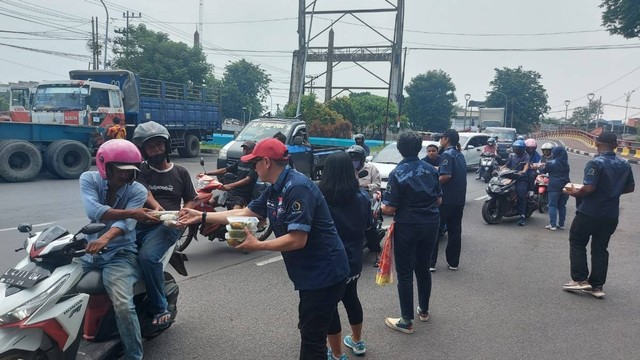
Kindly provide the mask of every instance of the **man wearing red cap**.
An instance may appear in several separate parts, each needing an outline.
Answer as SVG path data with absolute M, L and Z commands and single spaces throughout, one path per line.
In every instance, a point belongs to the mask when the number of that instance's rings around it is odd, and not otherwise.
M 345 249 L 336 229 L 324 198 L 317 186 L 306 176 L 288 166 L 289 156 L 286 146 L 276 139 L 270 138 L 259 142 L 251 154 L 243 156 L 240 160 L 253 163 L 259 178 L 271 184 L 259 198 L 251 202 L 246 208 L 208 214 L 190 209 L 181 210 L 179 222 L 186 225 L 196 224 L 202 221 L 210 223 L 226 224 L 228 216 L 251 216 L 268 217 L 273 226 L 276 239 L 260 243 L 248 230 L 246 240 L 236 248 L 245 251 L 269 250 L 281 252 L 290 278 L 299 292 L 299 327 L 301 335 L 300 359 L 327 359 L 326 337 L 335 310 L 344 293 L 346 279 L 349 273 L 349 265 Z

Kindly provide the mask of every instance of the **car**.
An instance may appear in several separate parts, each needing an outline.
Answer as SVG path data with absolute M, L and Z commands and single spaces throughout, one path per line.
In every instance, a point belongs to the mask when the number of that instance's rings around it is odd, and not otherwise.
M 479 166 L 480 155 L 484 146 L 488 143 L 486 142 L 491 136 L 484 133 L 470 132 L 459 132 L 459 141 L 463 154 L 465 158 L 468 170 L 475 169 Z
M 391 142 L 375 155 L 368 157 L 370 163 L 375 166 L 380 173 L 381 177 L 381 188 L 386 189 L 389 174 L 397 165 L 403 159 L 397 148 L 397 142 Z M 418 156 L 421 159 L 426 156 L 426 147 L 431 144 L 433 144 L 439 147 L 439 142 L 435 141 L 422 141 L 422 148 Z

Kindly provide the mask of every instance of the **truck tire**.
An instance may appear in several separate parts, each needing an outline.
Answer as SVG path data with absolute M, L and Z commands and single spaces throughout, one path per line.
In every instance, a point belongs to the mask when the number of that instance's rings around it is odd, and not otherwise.
M 19 182 L 28 181 L 36 177 L 42 168 L 43 160 L 39 149 L 34 145 L 26 141 L 16 140 L 10 140 L 0 145 L 0 177 L 10 182 Z
M 200 151 L 200 142 L 197 136 L 188 133 L 185 137 L 185 146 L 177 149 L 180 157 L 187 158 L 193 158 L 199 155 Z
M 45 160 L 47 168 L 53 175 L 65 179 L 71 179 L 78 178 L 81 174 L 89 169 L 91 165 L 91 154 L 88 148 L 80 142 L 73 140 L 57 140 L 48 147 L 45 154 Z

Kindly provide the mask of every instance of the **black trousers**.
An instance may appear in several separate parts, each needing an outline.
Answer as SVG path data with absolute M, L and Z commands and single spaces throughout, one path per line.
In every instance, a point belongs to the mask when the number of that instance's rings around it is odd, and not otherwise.
M 342 302 L 345 308 L 350 325 L 357 325 L 363 323 L 363 312 L 361 303 L 359 299 L 357 289 L 358 279 L 360 274 L 347 279 L 347 281 Z M 328 335 L 334 335 L 338 334 L 342 331 L 339 313 L 337 307 L 336 307 L 332 321 L 328 331 Z
M 618 218 L 591 217 L 578 211 L 571 225 L 569 241 L 570 245 L 570 254 L 571 276 L 574 281 L 582 281 L 587 280 L 594 287 L 602 286 L 605 282 L 608 268 L 608 262 L 609 254 L 607 249 L 610 238 L 617 228 Z M 591 273 L 589 273 L 587 259 L 586 246 L 591 238 Z
M 447 262 L 450 266 L 458 267 L 461 250 L 461 241 L 462 221 L 464 205 L 442 205 L 439 207 L 440 217 L 440 223 L 438 239 L 440 239 L 446 225 L 448 236 L 448 240 L 445 253 Z M 431 256 L 430 267 L 435 267 L 437 261 L 438 255 L 439 241 L 436 241 Z
M 299 322 L 298 326 L 301 334 L 300 360 L 325 360 L 327 357 L 327 351 L 326 340 L 338 303 L 342 300 L 345 290 L 346 279 L 335 284 L 325 288 L 299 291 Z

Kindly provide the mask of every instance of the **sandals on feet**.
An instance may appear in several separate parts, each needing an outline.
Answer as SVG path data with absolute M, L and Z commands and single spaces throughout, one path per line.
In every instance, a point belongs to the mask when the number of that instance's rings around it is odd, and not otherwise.
M 153 316 L 152 325 L 157 326 L 164 326 L 168 325 L 171 319 L 171 314 L 169 311 L 165 310 L 164 312 L 156 314 Z

